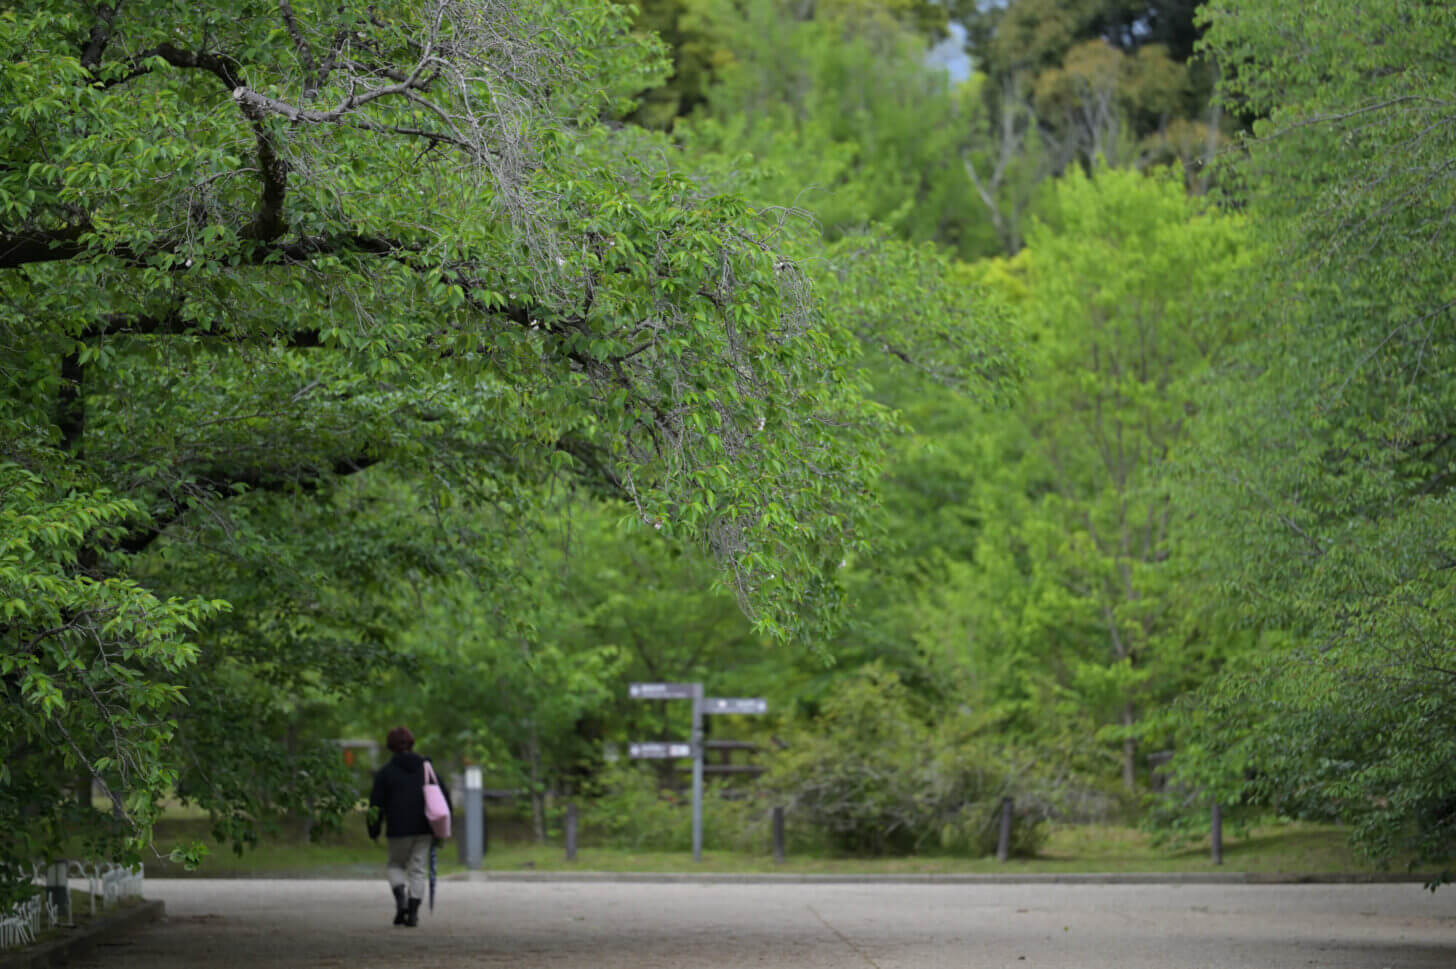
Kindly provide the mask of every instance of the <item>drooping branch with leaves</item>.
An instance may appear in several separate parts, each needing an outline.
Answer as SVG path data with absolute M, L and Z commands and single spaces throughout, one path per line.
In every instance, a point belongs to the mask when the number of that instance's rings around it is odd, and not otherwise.
M 280 686 L 328 698 L 374 670 L 402 663 L 389 632 L 398 573 L 429 575 L 479 565 L 467 542 L 421 526 L 433 505 L 477 502 L 527 515 L 539 488 L 562 476 L 627 502 L 647 528 L 710 549 L 764 631 L 809 637 L 836 611 L 838 562 L 867 541 L 880 442 L 893 419 L 868 399 L 857 367 L 862 345 L 914 345 L 873 327 L 896 316 L 892 306 L 850 328 L 829 314 L 797 258 L 812 246 L 778 215 L 723 193 L 599 121 L 662 74 L 658 44 L 633 32 L 625 8 L 579 0 L 400 3 L 89 4 L 52 0 L 0 14 L 0 345 L 0 460 L 16 520 L 35 521 L 5 558 L 4 677 L 18 701 L 3 716 L 15 758 L 55 757 L 65 780 L 2 805 L 7 826 L 33 801 L 89 803 L 89 772 L 122 797 L 136 824 L 115 829 L 138 849 L 153 805 L 172 787 L 208 805 L 235 841 L 268 805 L 267 784 L 211 755 L 238 739 L 221 725 L 252 721 L 261 737 L 252 755 L 279 745 L 277 788 L 291 805 L 342 803 L 325 780 L 312 792 L 288 779 Z M 995 371 L 961 345 L 932 348 L 942 369 L 962 356 L 975 373 Z M 90 637 L 100 652 L 79 665 L 50 647 Z M 144 641 L 144 670 L 107 665 Z M 115 617 L 145 614 L 145 637 Z M 99 754 L 116 734 L 124 755 Z

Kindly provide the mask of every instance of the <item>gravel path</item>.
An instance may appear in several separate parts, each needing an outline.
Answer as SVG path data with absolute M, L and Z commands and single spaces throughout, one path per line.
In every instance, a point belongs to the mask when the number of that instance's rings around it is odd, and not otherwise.
M 1310 969 L 1453 969 L 1456 965 L 1456 889 L 1429 894 L 1417 885 L 1160 885 L 634 884 L 550 882 L 442 882 L 436 910 L 414 931 L 391 926 L 392 900 L 383 881 L 147 880 L 147 896 L 164 899 L 169 919 L 101 948 L 75 965 L 97 969 L 280 969 L 284 967 L 338 967 L 346 969 L 447 969 L 508 966 L 514 969 L 722 969 L 726 967 L 800 967 L 804 969 L 992 969 Z

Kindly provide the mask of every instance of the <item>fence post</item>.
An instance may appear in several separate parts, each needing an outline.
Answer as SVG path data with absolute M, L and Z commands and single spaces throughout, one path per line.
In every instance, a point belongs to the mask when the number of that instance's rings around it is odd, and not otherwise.
M 1003 863 L 1009 860 L 1014 801 L 1010 796 L 1002 798 L 997 853 L 997 861 Z
M 783 806 L 774 806 L 772 813 L 772 838 L 773 858 L 776 863 L 785 863 L 785 810 Z
M 1214 801 L 1211 808 L 1211 849 L 1213 865 L 1222 865 L 1223 859 L 1222 826 L 1221 807 L 1218 802 Z
M 565 826 L 565 855 L 568 862 L 575 861 L 577 853 L 578 820 L 577 805 L 575 801 L 571 801 L 566 805 Z

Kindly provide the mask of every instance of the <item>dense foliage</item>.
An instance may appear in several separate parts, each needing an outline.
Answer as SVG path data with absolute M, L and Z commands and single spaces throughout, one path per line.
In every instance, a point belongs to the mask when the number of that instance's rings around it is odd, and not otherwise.
M 1447 864 L 1456 848 L 1456 775 L 1453 770 L 1456 647 L 1453 626 L 1453 442 L 1456 312 L 1449 219 L 1456 192 L 1451 170 L 1456 13 L 1444 5 L 1332 3 L 1299 18 L 1277 4 L 1250 0 L 1205 7 L 1210 47 L 1231 70 L 1226 95 L 1241 110 L 1262 116 L 1238 165 L 1239 195 L 1270 240 L 1269 256 L 1250 275 L 1260 299 L 1244 309 L 1253 323 L 1251 336 L 1208 381 L 1188 496 L 1202 509 L 1200 555 L 1238 621 L 1262 633 L 1263 647 L 1189 713 L 1190 755 L 1185 776 L 1252 804 L 1336 816 L 1352 823 L 1357 841 L 1381 857 Z
M 554 481 L 625 502 L 633 518 L 671 542 L 708 551 L 764 636 L 810 636 L 838 609 L 837 563 L 865 546 L 874 529 L 868 513 L 888 411 L 867 398 L 857 369 L 862 337 L 909 347 L 926 337 L 888 305 L 864 309 L 854 328 L 828 316 L 797 256 L 813 251 L 792 220 L 724 193 L 597 119 L 631 106 L 624 96 L 661 75 L 660 47 L 631 31 L 626 9 L 598 3 L 266 4 L 89 6 L 56 0 L 2 13 L 0 275 L 6 531 L 4 641 L 6 825 L 42 840 L 6 844 L 6 864 L 59 846 L 63 825 L 25 825 L 26 813 L 72 800 L 87 809 L 92 778 L 113 793 L 131 855 L 144 844 L 156 803 L 171 790 L 212 810 L 222 836 L 243 844 L 271 812 L 306 810 L 336 817 L 353 798 L 317 734 L 329 705 L 370 677 L 417 661 L 399 649 L 409 601 L 400 581 L 459 573 L 490 581 L 489 533 L 531 519 Z M 985 366 L 981 351 L 960 372 Z
M 972 718 L 952 716 L 930 725 L 899 678 L 872 663 L 840 681 L 825 699 L 813 726 L 791 732 L 764 786 L 801 826 L 823 838 L 834 851 L 852 854 L 897 854 L 931 850 L 980 856 L 996 851 L 1003 797 L 1015 799 L 1011 851 L 1032 856 L 1041 842 L 1041 825 L 1053 807 L 1025 758 L 980 736 Z
M 655 827 L 686 837 L 675 769 L 636 770 L 612 757 L 630 740 L 684 738 L 685 709 L 627 700 L 630 680 L 703 681 L 711 694 L 767 696 L 768 718 L 728 718 L 713 729 L 757 742 L 765 779 L 711 800 L 725 842 L 761 835 L 767 793 L 790 804 L 798 835 L 838 851 L 985 851 L 1001 796 L 1018 803 L 1018 850 L 1035 851 L 1038 820 L 1144 813 L 1155 824 L 1188 830 L 1215 798 L 1235 813 L 1338 818 L 1376 858 L 1436 867 L 1456 856 L 1456 700 L 1452 233 L 1456 15 L 1445 4 L 1341 0 L 1306 7 L 1260 0 L 929 2 L 925 0 L 477 0 L 194 3 L 40 0 L 0 12 L 0 821 L 0 871 L 76 847 L 137 859 L 163 806 L 178 797 L 208 810 L 219 841 L 242 847 L 289 814 L 326 826 L 348 816 L 359 790 L 330 741 L 409 723 L 441 764 L 482 763 L 493 785 L 522 791 L 538 838 L 547 836 L 555 793 L 597 796 L 589 830 L 635 846 Z M 975 70 L 961 81 L 927 64 L 927 49 L 962 38 Z
M 1123 788 L 1136 790 L 1144 715 L 1208 676 L 1218 650 L 1189 619 L 1194 596 L 1183 580 L 1193 567 L 1178 528 L 1183 517 L 1165 481 L 1165 468 L 1186 442 L 1195 376 L 1243 331 L 1231 297 L 1256 248 L 1243 220 L 1220 213 L 1185 192 L 1180 180 L 1112 170 L 1058 180 L 1046 216 L 1015 260 L 990 264 L 986 272 L 1020 305 L 1033 350 L 1021 402 L 977 436 L 977 482 L 970 502 L 983 525 L 974 550 L 939 595 L 945 611 L 968 630 L 962 661 L 980 673 L 979 703 L 996 708 L 1007 726 L 1031 733 L 1064 725 L 1046 722 L 1037 708 L 1049 692 L 1075 711 L 1082 728 L 1119 745 Z

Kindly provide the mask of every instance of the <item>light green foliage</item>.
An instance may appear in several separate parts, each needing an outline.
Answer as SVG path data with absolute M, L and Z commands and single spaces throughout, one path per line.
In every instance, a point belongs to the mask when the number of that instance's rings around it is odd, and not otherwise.
M 692 842 L 691 792 L 665 787 L 657 771 L 644 763 L 619 760 L 603 769 L 593 780 L 593 799 L 582 820 L 584 836 L 609 846 L 632 851 L 691 851 Z M 761 799 L 749 797 L 729 798 L 727 786 L 712 784 L 705 789 L 702 830 L 703 846 L 707 851 L 733 851 L 762 854 L 769 843 L 767 808 Z
M 79 835 L 121 859 L 135 859 L 159 812 L 159 802 L 176 776 L 162 754 L 174 735 L 166 716 L 180 697 L 173 677 L 196 657 L 196 647 L 189 641 L 201 622 L 215 615 L 223 604 L 201 600 L 161 599 L 126 578 L 96 579 L 77 570 L 77 560 L 90 535 L 117 533 L 136 510 L 133 504 L 110 493 L 46 481 L 5 456 L 0 458 L 0 627 L 7 631 L 0 670 L 5 696 L 0 722 L 8 753 L 0 770 L 0 814 L 11 828 L 0 849 L 0 868 L 25 867 Z M 119 824 L 98 827 L 84 825 L 93 775 L 108 784 Z M 81 776 L 85 811 L 78 809 L 77 798 L 58 799 L 57 785 Z M 0 906 L 11 902 L 26 886 L 0 884 Z
M 991 407 L 1006 402 L 1019 387 L 1025 371 L 1023 337 L 998 295 L 979 283 L 973 267 L 949 257 L 941 246 L 905 244 L 882 230 L 854 234 L 827 247 L 813 265 L 817 291 L 823 296 L 826 311 L 882 353 L 866 362 L 877 395 L 899 411 L 915 407 L 925 394 L 945 390 L 968 406 Z M 885 318 L 897 320 L 893 330 L 884 325 Z
M 638 28 L 657 34 L 669 48 L 672 64 L 671 74 L 663 83 L 644 91 L 632 119 L 649 127 L 670 129 L 675 121 L 687 117 L 703 105 L 712 82 L 735 62 L 735 22 L 741 19 L 740 6 L 717 0 L 645 0 L 638 4 Z M 946 33 L 947 8 L 931 0 L 776 0 L 774 8 L 780 24 L 815 21 L 841 25 L 870 22 L 896 26 L 937 40 Z
M 1253 280 L 1266 296 L 1257 310 L 1258 334 L 1205 394 L 1197 462 L 1189 465 L 1189 500 L 1198 503 L 1209 535 L 1203 553 L 1239 620 L 1266 632 L 1265 653 L 1226 678 L 1201 708 L 1189 711 L 1186 777 L 1240 799 L 1297 812 L 1337 815 L 1353 823 L 1357 843 L 1381 859 L 1447 862 L 1456 851 L 1453 656 L 1452 414 L 1456 412 L 1456 294 L 1449 215 L 1456 196 L 1451 164 L 1456 13 L 1446 4 L 1337 2 L 1299 7 L 1251 0 L 1208 5 L 1209 47 L 1229 69 L 1225 94 L 1239 108 L 1263 116 L 1236 167 L 1238 197 L 1269 235 L 1271 256 Z
M 981 285 L 974 267 L 944 259 L 928 247 L 913 248 L 874 236 L 855 236 L 834 245 L 822 276 L 830 310 L 859 326 L 873 319 L 863 315 L 865 307 L 880 307 L 904 320 L 915 339 L 887 346 L 888 355 L 870 367 L 875 394 L 902 415 L 904 428 L 892 441 L 882 483 L 886 535 L 874 550 L 847 561 L 844 579 L 853 608 L 827 651 L 838 666 L 818 669 L 803 699 L 810 707 L 839 675 L 867 661 L 879 661 L 923 697 L 959 703 L 957 680 L 942 660 L 954 647 L 946 638 L 916 633 L 925 617 L 924 603 L 945 583 L 947 570 L 970 556 L 982 527 L 969 502 L 980 474 L 975 458 L 977 433 L 1001 420 L 1025 372 L 1024 337 L 1012 313 L 991 288 Z M 980 350 L 977 366 L 985 380 L 969 384 L 935 361 L 945 362 L 973 333 Z
M 635 680 L 703 681 L 714 695 L 768 695 L 774 710 L 790 708 L 799 677 L 787 673 L 795 659 L 755 633 L 709 558 L 632 526 L 630 508 L 569 493 L 544 501 L 545 512 L 513 526 L 503 523 L 485 530 L 506 538 L 491 555 L 502 575 L 424 582 L 403 636 L 414 665 L 375 684 L 358 729 L 367 731 L 384 722 L 407 721 L 433 755 L 453 761 L 458 755 L 483 766 L 493 786 L 511 787 L 536 795 L 534 821 L 545 827 L 544 794 L 550 790 L 582 793 L 582 782 L 601 767 L 606 746 L 644 739 L 686 737 L 689 729 L 685 704 L 646 704 L 628 699 L 626 683 Z
M 1229 297 L 1252 251 L 1241 220 L 1204 210 L 1175 180 L 1104 169 L 1094 179 L 1072 173 L 1057 184 L 1045 223 L 1033 229 L 1028 249 L 1011 262 L 988 267 L 986 276 L 1018 305 L 1032 350 L 1022 399 L 1006 418 L 988 422 L 975 437 L 976 484 L 966 512 L 981 525 L 969 558 L 955 564 L 943 589 L 927 591 L 929 625 L 921 635 L 958 644 L 946 649 L 964 667 L 970 702 L 1015 731 L 1039 736 L 1087 771 L 1107 770 L 1095 753 L 1070 751 L 1079 728 L 1121 747 L 1123 783 L 1130 791 L 1137 775 L 1136 745 L 1142 713 L 1193 685 L 1208 668 L 1210 648 L 1192 615 L 1181 581 L 1187 570 L 1177 533 L 1182 515 L 1159 473 L 1186 438 L 1192 380 L 1239 332 Z
M 814 724 L 790 732 L 764 784 L 797 823 L 821 834 L 835 850 L 869 855 L 939 852 L 980 856 L 995 851 L 1001 797 L 1017 796 L 1012 848 L 1018 854 L 1034 854 L 1042 836 L 1040 824 L 1051 806 L 1028 764 L 1018 763 L 1003 745 L 976 738 L 964 718 L 949 714 L 932 727 L 923 720 L 926 714 L 896 675 L 871 663 L 842 678 L 823 702 Z
M 495 785 L 522 790 L 531 798 L 538 827 L 544 824 L 544 795 L 598 753 L 577 727 L 616 699 L 628 656 L 616 642 L 590 635 L 590 624 L 601 607 L 572 572 L 577 566 L 595 571 L 608 542 L 604 518 L 582 497 L 573 502 L 518 503 L 511 509 L 464 509 L 447 515 L 447 529 L 464 528 L 479 534 L 491 547 L 480 556 L 481 569 L 444 576 L 416 575 L 411 614 L 399 620 L 400 637 L 411 662 L 372 683 L 368 702 L 352 707 L 360 732 L 378 731 L 381 723 L 408 723 L 429 755 L 449 764 L 461 760 L 483 766 Z M 741 612 L 734 617 L 746 628 Z M 618 507 L 616 518 L 629 514 Z
M 974 195 L 958 157 L 966 126 L 944 74 L 924 66 L 925 39 L 888 16 L 822 17 L 801 21 L 785 15 L 781 0 L 753 0 L 741 6 L 722 3 L 707 6 L 701 17 L 731 55 L 708 91 L 703 112 L 674 130 L 689 152 L 715 152 L 768 170 L 753 196 L 780 205 L 799 207 L 811 213 L 831 240 L 875 224 L 913 241 L 936 241 L 967 257 L 997 251 L 993 231 L 977 217 Z
M 523 791 L 531 799 L 539 834 L 544 834 L 544 795 L 598 754 L 590 737 L 579 734 L 577 726 L 617 697 L 626 659 L 616 645 L 583 641 L 580 618 L 567 609 L 561 587 L 546 576 L 529 573 L 530 559 L 524 559 L 511 602 L 493 601 L 468 579 L 430 590 L 426 607 L 406 636 L 415 662 L 408 672 L 389 678 L 377 692 L 368 723 L 403 722 L 410 724 L 432 756 L 454 760 L 453 753 L 464 753 L 466 761 L 483 765 L 496 785 Z

